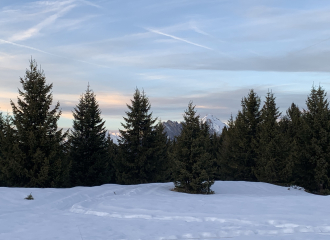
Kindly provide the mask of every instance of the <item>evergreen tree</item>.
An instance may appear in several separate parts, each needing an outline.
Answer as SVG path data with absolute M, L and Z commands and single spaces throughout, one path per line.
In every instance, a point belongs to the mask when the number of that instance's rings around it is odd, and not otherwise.
M 6 141 L 7 147 L 11 138 L 13 147 L 7 148 L 5 155 L 1 160 L 2 163 L 5 168 L 5 173 L 11 186 L 30 187 L 60 187 L 67 186 L 68 182 L 68 177 L 69 163 L 65 155 L 65 140 L 67 133 L 62 134 L 62 129 L 58 130 L 57 123 L 61 114 L 59 110 L 59 102 L 55 105 L 54 109 L 50 110 L 53 99 L 51 92 L 52 84 L 47 85 L 45 76 L 43 71 L 37 69 L 37 62 L 30 60 L 30 68 L 26 70 L 25 79 L 21 78 L 20 81 L 23 86 L 23 91 L 19 90 L 20 97 L 16 105 L 11 101 L 13 112 L 12 128 L 8 123 L 6 129 Z
M 300 185 L 301 181 L 299 171 L 300 166 L 301 162 L 303 146 L 303 140 L 302 136 L 303 136 L 302 114 L 299 108 L 296 104 L 292 103 L 290 107 L 286 112 L 286 116 L 283 117 L 279 123 L 280 133 L 284 136 L 286 148 L 283 149 L 289 149 L 287 158 L 286 159 L 287 164 L 286 168 L 288 177 L 286 180 L 287 183 Z
M 220 152 L 223 141 L 223 136 L 224 135 L 220 134 L 221 135 L 214 133 L 210 136 L 210 145 L 211 147 L 210 152 L 212 156 L 213 160 L 214 158 L 215 160 L 213 164 L 213 168 L 215 172 L 214 177 L 215 180 L 224 180 L 222 173 L 221 174 L 222 170 L 220 160 Z M 225 127 L 222 131 L 223 132 L 228 130 Z
M 73 125 L 69 138 L 70 146 L 70 158 L 72 162 L 71 182 L 73 186 L 92 186 L 104 184 L 110 182 L 112 177 L 112 166 L 110 157 L 108 153 L 109 147 L 109 143 L 106 137 L 106 131 L 104 126 L 105 122 L 101 117 L 101 111 L 94 92 L 88 86 L 87 90 L 81 97 L 78 104 L 74 109 L 73 116 L 74 116 Z
M 302 149 L 303 153 L 302 157 L 300 160 L 299 166 L 301 185 L 307 189 L 314 192 L 323 192 L 327 189 L 329 189 L 329 178 L 330 144 L 330 113 L 328 100 L 327 100 L 325 91 L 320 87 L 316 89 L 313 85 L 311 92 L 306 101 L 307 108 L 303 113 L 303 138 L 304 144 Z
M 119 140 L 119 152 L 116 161 L 116 178 L 118 183 L 125 184 L 135 184 L 156 182 L 164 180 L 164 172 L 166 172 L 168 167 L 167 146 L 167 137 L 161 124 L 155 125 L 156 119 L 153 118 L 150 111 L 151 107 L 149 100 L 145 94 L 136 89 L 130 106 L 127 104 L 129 111 L 126 112 L 127 117 L 124 117 L 125 123 L 121 123 L 125 130 L 120 130 L 121 136 Z
M 224 151 L 220 155 L 221 168 L 228 169 L 225 171 L 228 179 L 251 181 L 256 181 L 257 179 L 254 173 L 254 170 L 256 166 L 255 160 L 257 157 L 257 148 L 258 144 L 257 133 L 260 121 L 260 99 L 252 89 L 246 98 L 245 96 L 241 102 L 242 110 L 238 112 L 238 114 L 235 120 L 231 119 L 227 130 L 223 138 L 224 138 L 221 151 Z
M 214 168 L 214 164 L 215 160 L 210 152 L 212 150 L 208 124 L 201 122 L 196 114 L 195 108 L 190 101 L 187 111 L 185 111 L 181 134 L 177 137 L 177 141 L 173 150 L 173 155 L 175 166 L 174 179 L 174 183 L 177 190 L 189 193 L 203 193 L 208 194 L 212 193 L 210 188 L 214 181 L 214 175 L 216 171 Z
M 0 133 L 0 178 L 1 186 L 21 186 L 16 183 L 21 182 L 21 178 L 24 174 L 28 174 L 26 169 L 23 168 L 24 154 L 19 148 L 17 138 L 15 129 L 13 124 L 12 119 L 8 114 L 5 119 L 3 119 L 2 125 L 2 129 Z
M 255 173 L 259 181 L 274 183 L 282 182 L 287 182 L 291 175 L 291 165 L 287 162 L 290 149 L 288 147 L 288 141 L 286 140 L 286 136 L 281 133 L 279 125 L 278 120 L 281 114 L 276 106 L 274 94 L 269 92 L 268 91 L 264 105 L 261 111 L 261 119 L 257 133 L 258 141 L 256 164 Z
M 6 143 L 4 142 L 5 138 L 4 136 L 6 135 L 5 130 L 6 121 L 3 116 L 2 112 L 0 112 L 0 186 L 6 186 L 5 178 L 4 174 L 5 170 L 5 166 L 2 164 L 4 155 L 3 154 L 4 146 L 2 146 Z
M 232 114 L 231 117 L 228 122 L 227 126 L 223 129 L 220 137 L 221 139 L 221 143 L 218 151 L 219 151 L 218 159 L 219 163 L 219 170 L 218 175 L 221 180 L 235 180 L 238 178 L 237 173 L 242 171 L 237 170 L 239 167 L 238 162 L 236 158 L 238 149 L 236 145 L 238 140 L 238 138 L 234 136 L 237 132 Z
M 108 158 L 110 161 L 111 165 L 110 165 L 112 169 L 111 170 L 111 183 L 115 183 L 115 164 L 114 166 L 119 150 L 119 149 L 118 145 L 114 143 L 110 136 L 110 134 L 108 134 L 107 137 L 108 154 Z
M 5 123 L 5 120 L 3 116 L 2 112 L 0 112 L 0 131 L 2 131 L 4 127 Z

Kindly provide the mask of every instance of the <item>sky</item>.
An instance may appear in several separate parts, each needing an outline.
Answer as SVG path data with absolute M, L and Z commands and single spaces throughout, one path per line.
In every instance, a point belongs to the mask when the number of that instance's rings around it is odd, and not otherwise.
M 48 83 L 53 83 L 52 91 L 55 102 L 59 100 L 62 115 L 58 126 L 69 129 L 72 125 L 72 111 L 89 84 L 95 93 L 108 129 L 115 132 L 122 128 L 123 117 L 136 88 L 143 89 L 149 98 L 153 115 L 163 121 L 171 120 L 182 121 L 184 112 L 191 100 L 196 106 L 196 110 L 200 115 L 213 114 L 225 122 L 240 110 L 241 99 L 248 94 L 250 89 L 254 89 L 264 102 L 266 92 L 272 91 L 276 98 L 276 103 L 283 115 L 293 101 L 302 109 L 313 85 L 321 86 L 327 91 L 330 85 L 330 2 L 322 0 L 227 0 L 96 0 L 92 1 L 80 0 L 41 1 L 19 0 L 0 0 L 0 111 L 11 113 L 10 99 L 17 103 L 18 89 L 22 89 L 19 79 L 24 76 L 30 59 L 34 59 L 44 71 Z

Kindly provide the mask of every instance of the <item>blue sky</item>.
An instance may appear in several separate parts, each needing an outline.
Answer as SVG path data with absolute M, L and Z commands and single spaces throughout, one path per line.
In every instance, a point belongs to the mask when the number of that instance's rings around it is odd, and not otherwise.
M 271 90 L 277 98 L 277 103 L 283 113 L 293 101 L 302 108 L 313 84 L 322 86 L 328 91 L 330 84 L 330 2 L 322 0 L 305 1 L 257 0 L 170 0 L 163 1 L 145 0 L 108 0 L 16 1 L 0 0 L 0 111 L 11 112 L 10 99 L 16 100 L 20 86 L 19 77 L 23 77 L 32 55 L 45 72 L 48 82 L 54 84 L 53 90 L 54 100 L 60 102 L 63 113 L 60 122 L 60 127 L 69 128 L 72 124 L 72 110 L 89 83 L 96 94 L 108 129 L 112 131 L 117 131 L 136 87 L 144 90 L 150 99 L 154 116 L 164 120 L 182 120 L 182 115 L 191 99 L 201 115 L 212 113 L 225 122 L 240 109 L 240 100 L 253 88 L 263 100 L 267 90 Z

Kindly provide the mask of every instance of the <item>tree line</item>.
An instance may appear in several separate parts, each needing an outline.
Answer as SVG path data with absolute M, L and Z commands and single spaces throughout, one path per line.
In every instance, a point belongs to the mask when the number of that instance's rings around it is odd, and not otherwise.
M 93 186 L 110 183 L 127 184 L 136 184 L 173 181 L 175 186 L 174 191 L 209 194 L 214 192 L 210 189 L 215 180 L 228 180 L 259 181 L 283 185 L 298 185 L 313 193 L 330 194 L 329 176 L 330 146 L 330 111 L 325 89 L 313 87 L 306 101 L 307 108 L 302 110 L 293 103 L 283 117 L 276 105 L 274 93 L 268 92 L 265 100 L 262 104 L 260 97 L 252 90 L 241 101 L 241 109 L 234 119 L 233 115 L 221 135 L 210 134 L 209 126 L 201 121 L 191 101 L 184 113 L 181 134 L 172 141 L 167 138 L 162 123 L 152 116 L 150 101 L 144 92 L 136 89 L 125 116 L 118 145 L 113 143 L 106 129 L 95 94 L 88 85 L 86 92 L 81 95 L 78 103 L 73 110 L 73 125 L 70 130 L 64 131 L 56 126 L 61 114 L 59 102 L 53 108 L 52 84 L 47 84 L 44 72 L 38 68 L 37 63 L 31 60 L 24 77 L 19 79 L 22 85 L 16 104 L 11 100 L 13 115 L 0 116 L 0 186 L 15 187 L 58 187 Z

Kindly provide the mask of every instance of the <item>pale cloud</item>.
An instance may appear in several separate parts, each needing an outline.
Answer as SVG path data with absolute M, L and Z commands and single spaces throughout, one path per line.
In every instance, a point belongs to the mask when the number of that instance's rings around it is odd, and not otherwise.
M 125 106 L 127 105 L 125 104 L 130 102 L 130 96 L 123 95 L 122 93 L 106 92 L 95 92 L 96 98 L 100 106 L 109 107 L 117 107 Z M 54 97 L 55 100 L 58 99 L 64 107 L 72 107 L 72 109 L 77 105 L 81 96 L 82 95 L 72 94 L 56 94 Z
M 169 77 L 165 75 L 147 74 L 149 73 L 140 73 L 136 75 L 140 76 L 142 79 L 147 80 L 159 80 L 168 79 Z
M 0 39 L 0 43 L 9 44 L 17 47 L 29 49 L 35 51 L 49 55 L 70 60 L 79 62 L 95 66 L 105 68 L 111 68 L 108 66 L 99 64 L 86 61 L 82 60 L 75 59 L 64 56 L 59 55 L 44 51 L 40 49 L 25 45 L 19 44 L 13 42 L 7 41 L 3 39 Z
M 196 105 L 196 108 L 199 109 L 210 109 L 208 110 L 213 109 L 211 110 L 218 109 L 228 109 L 228 107 L 221 106 L 217 106 L 203 105 Z
M 16 34 L 9 38 L 9 41 L 22 41 L 32 37 L 38 34 L 44 28 L 52 24 L 59 18 L 63 16 L 76 6 L 77 5 L 72 4 L 72 5 L 67 6 L 55 14 L 52 15 L 48 17 L 33 27 L 26 30 L 22 32 Z

